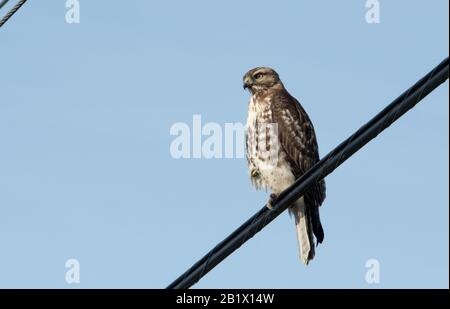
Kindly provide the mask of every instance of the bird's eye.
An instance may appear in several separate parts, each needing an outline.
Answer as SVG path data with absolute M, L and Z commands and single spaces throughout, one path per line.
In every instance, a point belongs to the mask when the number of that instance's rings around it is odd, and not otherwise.
M 255 79 L 259 79 L 264 75 L 261 73 L 259 73 L 255 75 Z

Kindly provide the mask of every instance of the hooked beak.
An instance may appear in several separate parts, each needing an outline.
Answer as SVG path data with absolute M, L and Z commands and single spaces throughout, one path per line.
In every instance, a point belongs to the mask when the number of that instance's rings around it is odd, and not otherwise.
M 244 78 L 244 82 L 243 86 L 244 90 L 248 89 L 248 88 L 252 87 L 253 83 L 253 81 L 251 77 L 248 76 Z

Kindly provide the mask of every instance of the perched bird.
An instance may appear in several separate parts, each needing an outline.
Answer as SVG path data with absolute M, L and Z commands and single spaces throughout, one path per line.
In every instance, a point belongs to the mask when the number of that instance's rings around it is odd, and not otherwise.
M 318 146 L 313 125 L 304 109 L 296 99 L 288 93 L 275 70 L 265 67 L 258 67 L 247 72 L 243 77 L 244 88 L 249 90 L 251 94 L 248 109 L 248 115 L 246 129 L 246 150 L 249 172 L 252 183 L 257 189 L 265 189 L 271 192 L 267 207 L 271 208 L 273 203 L 280 193 L 292 184 L 295 180 L 301 176 L 319 160 Z M 299 255 L 302 262 L 306 265 L 315 257 L 315 242 L 322 243 L 324 236 L 319 214 L 319 209 L 325 198 L 325 182 L 322 180 L 316 184 L 303 196 L 289 207 L 289 213 L 294 216 L 299 247 Z

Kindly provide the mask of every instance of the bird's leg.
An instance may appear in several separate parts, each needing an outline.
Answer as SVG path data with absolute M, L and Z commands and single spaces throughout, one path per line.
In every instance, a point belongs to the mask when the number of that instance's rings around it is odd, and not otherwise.
M 278 197 L 278 195 L 274 193 L 271 193 L 269 199 L 269 200 L 266 205 L 268 209 L 272 210 L 271 209 L 273 208 L 273 204 Z
M 260 174 L 258 169 L 255 168 L 251 170 L 251 178 L 259 178 Z

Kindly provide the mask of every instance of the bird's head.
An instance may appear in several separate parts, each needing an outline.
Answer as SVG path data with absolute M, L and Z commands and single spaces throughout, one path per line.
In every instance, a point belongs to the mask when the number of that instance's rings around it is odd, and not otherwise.
M 275 88 L 283 89 L 283 85 L 281 81 L 277 72 L 271 68 L 265 67 L 258 67 L 249 71 L 244 75 L 243 80 L 243 85 L 244 89 L 248 89 L 253 94 Z

